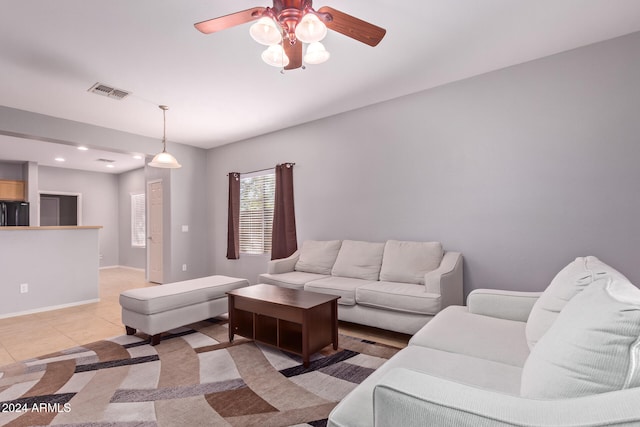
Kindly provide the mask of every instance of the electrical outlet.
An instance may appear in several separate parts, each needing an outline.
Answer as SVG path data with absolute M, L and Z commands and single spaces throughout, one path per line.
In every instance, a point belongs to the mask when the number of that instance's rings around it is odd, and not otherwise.
M 20 285 L 20 293 L 28 293 L 28 283 L 23 283 L 21 284 Z
M 182 271 L 187 271 L 187 264 L 183 264 L 182 267 Z

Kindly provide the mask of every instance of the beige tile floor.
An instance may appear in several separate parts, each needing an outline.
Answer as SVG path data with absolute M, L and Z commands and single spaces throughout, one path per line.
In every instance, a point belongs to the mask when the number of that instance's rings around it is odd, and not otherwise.
M 0 319 L 0 365 L 6 364 L 38 356 L 125 333 L 124 327 L 121 322 L 120 306 L 118 300 L 121 291 L 137 287 L 154 286 L 144 281 L 144 271 L 122 268 L 100 269 L 100 302 L 3 319 Z
M 0 319 L 0 366 L 103 339 L 124 334 L 125 330 L 121 320 L 121 310 L 118 299 L 120 293 L 124 290 L 155 285 L 145 281 L 143 271 L 125 268 L 100 269 L 100 302 L 4 319 Z M 410 336 L 349 323 L 340 322 L 339 329 L 343 333 L 398 347 L 405 347 Z

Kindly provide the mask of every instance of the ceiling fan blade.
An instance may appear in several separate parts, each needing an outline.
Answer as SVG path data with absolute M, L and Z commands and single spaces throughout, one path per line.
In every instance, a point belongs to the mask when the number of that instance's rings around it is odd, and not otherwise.
M 283 68 L 286 70 L 290 70 L 302 67 L 302 47 L 303 43 L 299 41 L 292 45 L 285 39 L 283 42 L 283 47 L 286 54 L 289 59 L 289 64 Z
M 216 18 L 204 21 L 194 24 L 195 28 L 205 34 L 209 34 L 259 19 L 267 8 L 261 7 L 256 7 L 231 14 Z
M 332 8 L 324 6 L 317 10 L 321 13 L 329 13 L 333 18 L 330 22 L 325 22 L 327 28 L 340 33 L 354 39 L 371 46 L 376 46 L 386 34 L 386 30 L 380 27 L 374 25 Z

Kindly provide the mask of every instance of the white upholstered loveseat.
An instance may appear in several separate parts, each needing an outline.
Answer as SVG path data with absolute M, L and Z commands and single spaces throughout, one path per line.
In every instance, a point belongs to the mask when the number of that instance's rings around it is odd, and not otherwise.
M 329 418 L 329 427 L 385 426 L 640 426 L 640 291 L 621 274 L 595 257 L 578 258 L 557 274 L 544 293 L 476 290 L 468 296 L 466 307 L 452 306 L 444 310 L 412 337 L 407 347 L 396 354 L 360 384 L 336 406 Z
M 338 318 L 342 320 L 409 334 L 416 332 L 445 307 L 463 303 L 463 285 L 462 256 L 459 252 L 444 251 L 440 242 L 416 242 L 389 240 L 383 243 L 346 240 L 319 241 L 303 241 L 301 249 L 288 258 L 270 261 L 267 273 L 259 275 L 258 282 L 322 293 L 339 295 L 338 306 Z

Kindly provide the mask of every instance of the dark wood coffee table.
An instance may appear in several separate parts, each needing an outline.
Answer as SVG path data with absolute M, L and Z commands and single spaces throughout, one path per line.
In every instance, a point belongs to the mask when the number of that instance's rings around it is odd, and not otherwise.
M 229 326 L 229 339 L 232 343 L 235 334 L 302 356 L 304 366 L 309 367 L 309 356 L 332 343 L 334 350 L 338 348 L 337 302 L 338 296 L 285 288 L 262 284 L 232 290 L 228 292 Z

